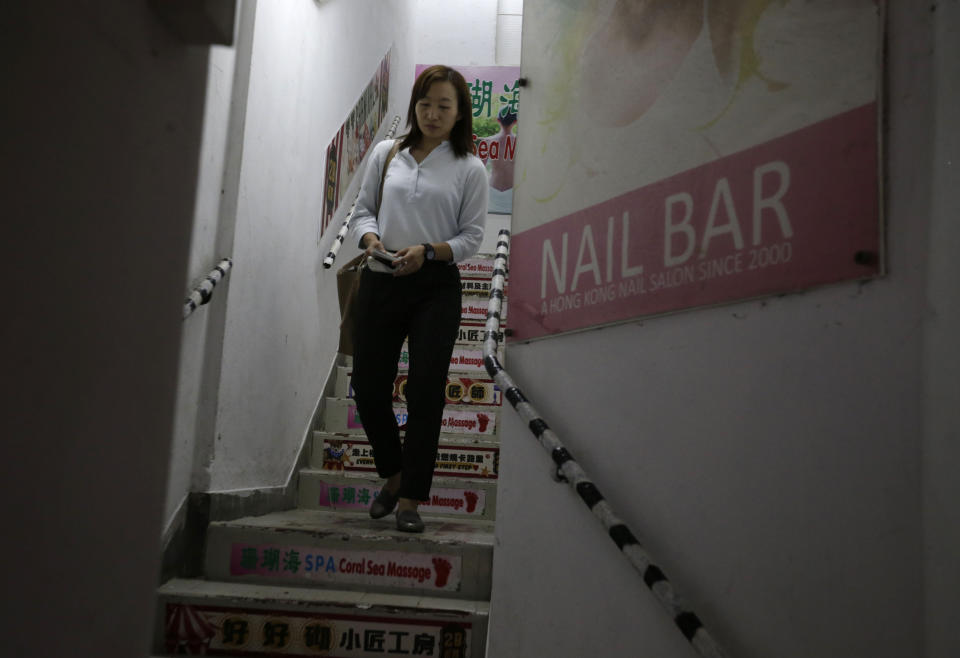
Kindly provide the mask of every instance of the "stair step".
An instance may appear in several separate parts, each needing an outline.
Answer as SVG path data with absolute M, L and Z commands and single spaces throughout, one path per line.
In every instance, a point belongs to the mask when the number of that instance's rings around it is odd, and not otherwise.
M 465 373 L 486 377 L 487 373 L 484 364 L 483 348 L 482 344 L 473 345 L 469 344 L 465 345 L 455 345 L 451 358 L 449 370 L 450 373 Z M 405 342 L 398 363 L 398 369 L 402 374 L 409 369 L 409 353 L 408 346 Z M 497 357 L 502 365 L 504 361 L 503 346 L 499 345 Z
M 376 474 L 339 472 L 316 469 L 302 469 L 299 474 L 299 507 L 306 509 L 324 509 L 347 513 L 356 513 L 365 516 L 370 505 L 380 490 L 383 481 Z M 421 504 L 419 511 L 424 516 L 494 520 L 496 511 L 496 481 L 434 476 L 430 502 Z
M 455 404 L 475 406 L 494 407 L 502 407 L 502 392 L 493 381 L 486 376 L 467 375 L 460 373 L 449 373 L 445 389 L 447 404 Z M 351 381 L 352 375 L 352 367 L 338 365 L 335 385 L 334 396 L 340 398 L 354 398 Z M 405 372 L 397 375 L 394 386 L 394 402 L 406 403 L 406 387 L 408 376 Z
M 461 646 L 463 650 L 452 655 L 477 658 L 484 657 L 489 606 L 486 601 L 435 598 L 418 595 L 382 594 L 327 589 L 175 579 L 159 587 L 154 651 L 161 655 L 174 655 L 178 648 L 189 653 L 226 656 L 301 656 L 334 655 L 346 658 L 406 654 L 410 655 L 441 656 L 445 645 Z
M 467 435 L 476 435 L 489 438 L 497 435 L 498 413 L 494 408 L 486 408 L 469 405 L 447 405 L 444 410 L 441 422 L 441 431 L 448 434 Z M 353 400 L 344 398 L 327 398 L 323 418 L 323 429 L 332 433 L 363 433 L 363 428 Z M 395 402 L 394 407 L 398 422 L 402 425 L 406 423 L 407 415 L 406 405 Z
M 464 294 L 461 298 L 461 324 L 468 326 L 472 324 L 486 324 L 489 301 L 489 295 L 480 295 Z M 507 327 L 507 318 L 508 304 L 504 301 L 501 305 L 500 313 L 501 327 Z
M 497 480 L 499 468 L 499 443 L 495 437 L 479 437 L 474 435 L 441 434 L 434 474 L 443 477 Z M 310 464 L 314 469 L 323 469 L 330 472 L 363 473 L 376 473 L 370 442 L 364 434 L 348 433 L 333 433 L 326 431 L 314 431 Z
M 454 598 L 489 599 L 494 525 L 488 521 L 434 517 L 422 514 L 427 529 L 421 535 L 396 531 L 393 516 L 377 520 L 360 515 L 305 509 L 294 510 L 224 522 L 212 522 L 208 527 L 205 572 L 210 579 L 244 582 L 284 583 L 349 590 L 360 590 Z

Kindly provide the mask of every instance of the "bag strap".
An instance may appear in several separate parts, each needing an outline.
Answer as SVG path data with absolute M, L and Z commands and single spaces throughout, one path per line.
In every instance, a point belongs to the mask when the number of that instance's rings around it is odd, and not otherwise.
M 386 172 L 392 160 L 399 151 L 400 139 L 396 139 L 385 161 L 381 171 L 380 182 L 377 203 L 377 215 L 379 215 L 380 208 L 383 194 L 383 190 Z

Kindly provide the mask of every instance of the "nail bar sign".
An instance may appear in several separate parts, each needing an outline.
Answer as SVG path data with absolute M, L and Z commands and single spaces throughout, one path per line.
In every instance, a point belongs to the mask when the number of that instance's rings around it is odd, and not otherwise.
M 359 584 L 427 590 L 458 591 L 461 583 L 461 557 L 453 555 L 383 551 L 340 549 L 312 546 L 261 545 L 234 543 L 231 548 L 230 561 L 230 576 L 250 575 L 301 580 L 330 584 Z
M 513 252 L 529 255 L 512 261 L 513 338 L 524 340 L 688 308 L 793 291 L 842 280 L 870 277 L 879 274 L 880 237 L 877 168 L 877 104 L 871 103 L 765 143 L 636 190 L 514 236 Z

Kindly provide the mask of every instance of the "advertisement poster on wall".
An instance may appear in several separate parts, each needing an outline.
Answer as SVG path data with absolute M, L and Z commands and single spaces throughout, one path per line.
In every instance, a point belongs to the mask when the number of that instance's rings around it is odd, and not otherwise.
M 344 123 L 334 136 L 327 150 L 324 180 L 324 198 L 320 234 L 322 236 L 339 206 L 365 155 L 371 146 L 387 110 L 390 72 L 390 52 L 388 51 Z
M 512 214 L 515 152 L 518 134 L 519 83 L 520 67 L 496 67 L 454 66 L 463 75 L 470 89 L 472 104 L 474 153 L 485 162 L 490 182 L 488 212 L 492 214 Z M 414 73 L 418 77 L 429 65 L 417 65 Z
M 875 276 L 883 272 L 878 133 L 882 3 L 872 0 L 812 4 L 803 0 L 655 1 L 598 0 L 587 7 L 544 0 L 529 0 L 525 8 L 542 19 L 524 23 L 524 42 L 543 46 L 524 50 L 524 71 L 537 72 L 524 92 L 525 129 L 520 137 L 511 262 L 511 320 L 514 340 L 527 340 L 669 312 L 800 290 L 840 281 Z

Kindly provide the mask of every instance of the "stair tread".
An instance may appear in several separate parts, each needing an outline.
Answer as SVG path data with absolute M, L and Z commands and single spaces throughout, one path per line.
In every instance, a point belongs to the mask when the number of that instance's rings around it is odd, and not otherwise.
M 494 522 L 477 519 L 454 519 L 421 514 L 426 527 L 424 532 L 417 534 L 398 531 L 395 527 L 392 516 L 375 520 L 367 516 L 342 514 L 332 511 L 298 508 L 254 517 L 246 517 L 230 521 L 211 522 L 210 529 L 221 528 L 271 530 L 285 533 L 302 532 L 321 538 L 339 537 L 345 540 L 403 543 L 426 545 L 445 545 L 494 546 Z
M 289 585 L 270 585 L 254 583 L 216 581 L 200 579 L 172 579 L 158 588 L 158 596 L 208 599 L 212 601 L 239 600 L 264 604 L 330 605 L 348 606 L 366 609 L 374 608 L 407 609 L 463 613 L 485 617 L 489 612 L 489 601 L 431 597 L 418 594 L 405 594 L 352 591 L 323 588 L 300 587 Z

